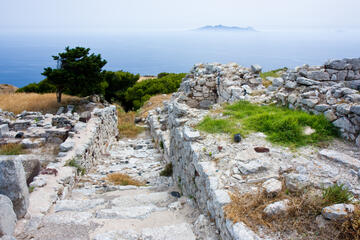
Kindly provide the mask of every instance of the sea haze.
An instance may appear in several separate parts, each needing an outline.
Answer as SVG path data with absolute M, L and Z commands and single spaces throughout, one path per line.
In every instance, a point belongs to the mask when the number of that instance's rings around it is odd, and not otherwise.
M 223 63 L 236 62 L 244 66 L 249 66 L 256 63 L 262 65 L 265 71 L 285 66 L 292 67 L 304 64 L 319 65 L 324 63 L 326 59 L 360 57 L 360 31 L 356 30 L 336 31 L 337 30 L 291 31 L 263 31 L 257 28 L 258 32 L 205 32 L 183 31 L 152 32 L 148 31 L 136 32 L 68 33 L 56 33 L 52 32 L 30 33 L 0 32 L 0 83 L 6 83 L 21 87 L 32 82 L 37 82 L 43 79 L 41 73 L 46 66 L 55 67 L 55 62 L 50 57 L 64 50 L 65 46 L 73 47 L 78 46 L 90 47 L 93 52 L 101 54 L 108 62 L 104 69 L 111 70 L 123 70 L 144 75 L 149 74 L 156 74 L 160 72 L 188 72 L 193 64 L 200 62 L 218 62 Z

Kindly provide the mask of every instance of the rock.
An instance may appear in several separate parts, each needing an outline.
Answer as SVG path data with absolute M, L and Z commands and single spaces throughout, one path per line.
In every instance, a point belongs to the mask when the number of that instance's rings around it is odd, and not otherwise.
M 356 133 L 356 129 L 354 125 L 345 117 L 343 117 L 333 122 L 333 124 L 337 127 L 341 129 L 345 129 L 347 131 L 352 133 Z
M 72 113 L 74 110 L 74 105 L 67 105 L 67 113 Z
M 287 212 L 287 209 L 288 211 L 290 201 L 286 199 L 281 201 L 280 201 L 270 204 L 264 209 L 264 213 L 269 217 L 281 215 Z
M 60 151 L 63 152 L 67 152 L 69 151 L 74 147 L 75 143 L 72 139 L 68 138 L 67 140 L 60 145 Z
M 329 105 L 325 104 L 319 104 L 315 106 L 314 109 L 319 112 L 324 112 L 331 108 Z
M 266 153 L 270 151 L 269 148 L 261 147 L 255 147 L 254 150 L 259 153 Z
M 262 187 L 265 189 L 266 194 L 270 197 L 274 197 L 281 192 L 282 188 L 282 184 L 281 181 L 277 180 L 272 178 L 263 183 Z
M 285 85 L 285 88 L 290 89 L 295 89 L 297 85 L 297 82 L 291 81 L 287 81 Z
M 180 198 L 181 196 L 181 194 L 179 192 L 173 191 L 169 194 L 172 194 L 170 195 L 176 198 Z
M 37 188 L 45 186 L 47 183 L 45 177 L 41 176 L 36 176 L 38 177 L 35 177 L 33 182 L 30 183 L 30 187 Z
M 0 194 L 5 195 L 10 198 L 13 204 L 14 210 L 16 214 L 18 219 L 22 218 L 27 213 L 27 209 L 29 205 L 29 196 L 28 189 L 26 183 L 25 171 L 21 162 L 19 159 L 14 159 L 9 158 L 5 159 L 0 159 Z
M 297 81 L 298 84 L 309 86 L 315 85 L 319 85 L 321 83 L 317 81 L 316 81 L 303 77 L 298 77 L 296 81 Z
M 332 150 L 324 149 L 319 152 L 319 155 L 335 162 L 337 162 L 349 167 L 356 169 L 360 169 L 360 161 L 357 159 L 340 152 L 339 152 Z
M 260 238 L 249 228 L 242 222 L 240 222 L 233 224 L 230 220 L 226 220 L 226 226 L 229 231 L 230 232 L 231 232 L 234 239 L 235 240 L 260 240 Z
M 4 137 L 8 135 L 7 134 L 9 133 L 9 128 L 8 124 L 3 124 L 1 125 L 0 126 L 0 137 Z
M 69 127 L 69 128 L 73 127 L 73 124 L 69 118 L 62 116 L 58 117 L 56 117 L 52 118 L 52 126 L 57 126 L 55 127 L 60 128 Z
M 334 221 L 342 221 L 346 219 L 350 214 L 354 212 L 354 205 L 352 204 L 336 204 L 323 208 L 322 211 L 322 216 L 327 219 Z
M 199 131 L 197 131 L 188 127 L 184 127 L 183 132 L 184 139 L 187 141 L 194 141 L 198 139 L 199 137 L 200 139 L 200 135 Z
M 201 102 L 200 100 L 199 107 L 202 109 L 209 109 L 211 105 L 215 104 L 211 101 L 207 100 L 202 100 Z
M 360 116 L 360 105 L 354 105 L 350 107 L 350 111 Z
M 18 159 L 21 160 L 22 164 L 23 165 L 26 177 L 26 181 L 28 185 L 33 181 L 33 178 L 39 174 L 41 166 L 41 163 L 39 159 L 39 156 L 35 155 L 19 155 Z
M 83 129 L 86 128 L 86 124 L 83 122 L 79 122 L 75 124 L 74 129 L 75 132 L 78 133 Z
M 0 194 L 0 238 L 5 235 L 13 235 L 17 219 L 16 215 L 13 209 L 13 205 L 11 201 L 7 196 L 3 195 Z
M 63 113 L 64 111 L 64 107 L 60 107 L 57 112 L 56 115 L 59 115 Z
M 18 132 L 15 136 L 15 138 L 19 139 L 24 138 L 24 133 L 22 132 Z
M 234 137 L 234 142 L 239 143 L 242 139 L 241 135 L 239 134 L 235 134 Z
M 315 106 L 319 101 L 319 99 L 309 98 L 311 99 L 302 99 L 301 102 L 302 103 L 307 106 L 311 108 Z
M 330 76 L 327 72 L 319 71 L 311 71 L 310 73 L 309 71 L 307 77 L 314 80 L 321 81 L 328 81 L 330 80 Z
M 0 240 L 18 240 L 16 238 L 10 235 L 5 235 L 2 237 L 0 237 Z
M 45 142 L 45 139 L 43 138 L 40 138 L 36 139 L 32 139 L 34 140 L 26 139 L 22 140 L 21 143 L 23 147 L 23 148 L 28 149 L 38 148 L 42 146 Z
M 238 168 L 242 174 L 251 174 L 264 171 L 267 169 L 263 162 L 260 160 L 253 160 L 248 163 L 238 162 Z
M 343 70 L 345 68 L 346 62 L 343 60 L 331 60 L 326 63 L 325 62 L 325 67 L 327 68 L 339 70 Z
M 337 117 L 333 111 L 331 110 L 327 110 L 329 111 L 324 112 L 324 116 L 325 116 L 327 120 L 331 121 L 331 122 L 337 119 Z
M 252 72 L 257 74 L 261 72 L 262 71 L 262 67 L 260 65 L 254 64 L 256 65 L 251 65 L 251 70 Z
M 80 121 L 86 123 L 91 119 L 91 113 L 90 111 L 86 111 L 80 114 L 79 122 Z
M 272 83 L 272 85 L 277 86 L 282 86 L 284 84 L 284 80 L 281 78 L 273 78 Z
M 285 175 L 285 183 L 288 190 L 292 192 L 296 192 L 304 188 L 310 184 L 308 176 L 304 174 L 290 173 Z
M 303 130 L 303 134 L 306 135 L 310 135 L 316 132 L 317 131 L 308 126 L 306 126 Z
M 346 115 L 350 113 L 350 105 L 348 104 L 341 104 L 337 106 L 336 109 L 337 112 L 342 115 Z

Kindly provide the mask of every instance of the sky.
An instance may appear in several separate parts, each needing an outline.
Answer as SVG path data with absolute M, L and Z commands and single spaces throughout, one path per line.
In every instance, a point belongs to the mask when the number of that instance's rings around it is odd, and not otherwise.
M 258 28 L 335 28 L 339 29 L 354 28 L 360 28 L 360 18 L 358 14 L 360 7 L 360 0 L 234 0 L 0 0 L 0 30 L 34 30 L 49 29 L 53 30 L 70 29 L 81 29 L 85 30 L 108 29 L 148 30 L 157 29 L 191 29 L 206 25 L 224 24 L 222 25 L 251 26 Z

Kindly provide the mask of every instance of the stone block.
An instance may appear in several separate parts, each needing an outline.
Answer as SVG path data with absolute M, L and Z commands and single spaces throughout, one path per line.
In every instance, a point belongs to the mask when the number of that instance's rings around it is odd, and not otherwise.
M 27 211 L 29 204 L 29 194 L 28 189 L 26 183 L 26 177 L 24 169 L 22 162 L 18 159 L 11 159 L 11 157 L 5 156 L 9 158 L 0 158 L 0 194 L 5 195 L 10 198 L 13 204 L 14 210 L 16 214 L 18 219 L 24 217 Z
M 13 235 L 16 223 L 17 220 L 16 215 L 13 209 L 13 205 L 11 201 L 7 196 L 3 195 L 0 194 L 0 238 L 5 235 Z

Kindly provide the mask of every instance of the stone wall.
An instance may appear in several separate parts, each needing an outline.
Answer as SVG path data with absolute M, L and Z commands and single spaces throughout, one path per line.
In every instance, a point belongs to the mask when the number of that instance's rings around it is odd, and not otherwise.
M 261 70 L 260 66 L 254 65 L 249 68 L 242 67 L 234 63 L 222 65 L 223 64 L 199 64 L 195 65 L 191 72 L 183 81 L 177 95 L 180 101 L 192 107 L 207 109 L 206 108 L 215 103 L 230 102 L 241 100 L 246 100 L 258 103 L 277 103 L 288 107 L 292 109 L 298 109 L 316 114 L 322 114 L 337 127 L 339 127 L 343 138 L 350 141 L 355 141 L 360 147 L 360 58 L 355 59 L 349 59 L 329 61 L 321 66 L 311 66 L 305 65 L 294 69 L 290 69 L 283 73 L 281 77 L 276 78 L 270 77 L 266 78 L 267 85 L 259 76 Z
M 166 102 L 164 107 L 155 111 L 150 111 L 147 119 L 149 124 L 151 133 L 157 145 L 164 155 L 164 159 L 173 166 L 173 178 L 180 188 L 183 195 L 193 198 L 203 214 L 207 215 L 214 220 L 223 240 L 238 239 L 246 240 L 257 239 L 255 234 L 242 223 L 233 223 L 225 218 L 223 208 L 224 205 L 230 203 L 230 198 L 224 186 L 219 182 L 217 169 L 214 163 L 203 157 L 203 145 L 199 141 L 201 138 L 200 133 L 191 127 L 194 124 L 207 114 L 206 110 L 197 109 L 191 108 L 185 104 L 178 103 L 176 99 L 172 101 Z M 167 129 L 163 127 L 166 123 Z

